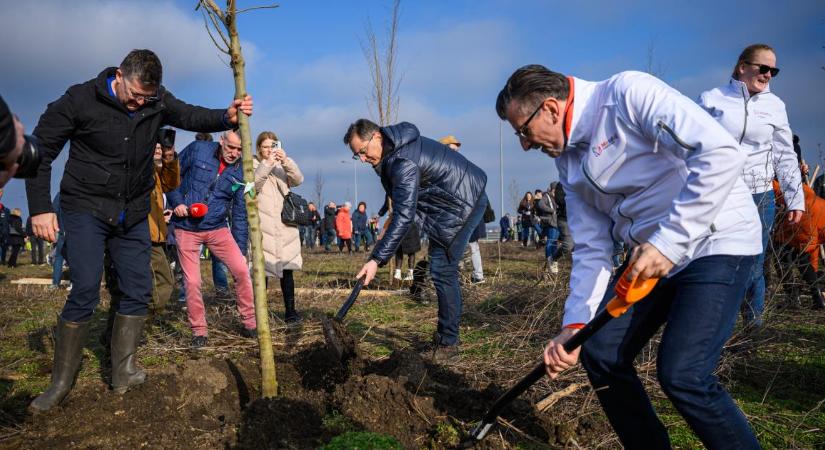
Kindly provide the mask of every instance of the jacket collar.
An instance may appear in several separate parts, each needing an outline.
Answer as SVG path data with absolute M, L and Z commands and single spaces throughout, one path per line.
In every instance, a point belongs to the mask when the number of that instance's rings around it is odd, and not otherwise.
M 737 96 L 742 96 L 745 100 L 749 100 L 751 96 L 747 87 L 745 83 L 732 77 L 731 76 L 728 86 L 728 90 L 732 93 Z M 768 83 L 768 87 L 763 91 L 757 94 L 753 95 L 753 97 L 770 92 L 770 86 Z
M 568 114 L 572 114 L 572 118 L 568 119 L 571 124 L 567 127 L 568 135 L 567 147 L 577 147 L 579 143 L 585 142 L 589 142 L 591 129 L 590 124 L 597 110 L 591 107 L 590 108 L 596 83 L 572 77 L 571 85 L 573 89 L 573 95 L 575 99 L 572 109 Z

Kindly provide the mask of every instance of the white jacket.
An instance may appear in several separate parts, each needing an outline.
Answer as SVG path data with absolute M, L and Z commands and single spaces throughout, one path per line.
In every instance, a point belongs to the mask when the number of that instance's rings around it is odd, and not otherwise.
M 778 179 L 784 196 L 791 210 L 805 210 L 801 184 L 801 176 L 796 155 L 793 150 L 792 137 L 784 102 L 768 90 L 751 96 L 745 84 L 733 78 L 727 85 L 704 92 L 700 96 L 698 102 L 705 109 L 735 138 L 747 155 L 747 159 L 743 172 L 743 177 L 752 194 L 762 193 L 772 189 L 772 181 L 775 175 Z
M 698 105 L 656 78 L 640 72 L 623 72 L 598 83 L 574 78 L 572 118 L 567 148 L 556 161 L 566 198 L 568 221 L 575 244 L 569 296 L 566 302 L 563 325 L 587 322 L 593 317 L 605 293 L 612 271 L 612 240 L 622 241 L 633 247 L 648 241 L 675 264 L 672 275 L 697 258 L 710 255 L 755 255 L 762 251 L 760 221 L 751 195 L 740 176 L 746 158 L 733 138 Z

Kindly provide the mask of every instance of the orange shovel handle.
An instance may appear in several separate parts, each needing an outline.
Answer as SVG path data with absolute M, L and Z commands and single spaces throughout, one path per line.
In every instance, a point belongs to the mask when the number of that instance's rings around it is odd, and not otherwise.
M 650 293 L 657 283 L 659 279 L 655 278 L 651 278 L 644 280 L 638 280 L 638 276 L 629 279 L 632 266 L 628 266 L 622 274 L 614 289 L 615 293 L 615 297 L 607 304 L 606 309 L 609 314 L 615 318 L 625 313 L 632 305 L 645 297 Z

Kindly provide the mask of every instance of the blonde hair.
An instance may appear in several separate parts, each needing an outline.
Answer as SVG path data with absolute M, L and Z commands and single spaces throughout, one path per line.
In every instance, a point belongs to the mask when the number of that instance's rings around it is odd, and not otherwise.
M 21 217 L 22 212 L 20 208 L 14 208 L 11 210 L 11 214 L 19 217 L 20 215 Z
M 738 70 L 737 70 L 740 64 L 750 61 L 756 56 L 757 52 L 762 51 L 769 51 L 775 54 L 775 50 L 770 46 L 766 44 L 758 43 L 757 44 L 753 44 L 745 48 L 741 53 L 733 69 L 732 79 L 733 78 L 737 80 L 739 79 Z
M 277 142 L 278 138 L 277 135 L 271 131 L 262 131 L 258 136 L 256 140 L 256 158 L 261 161 L 261 154 L 259 150 L 262 144 L 265 140 L 270 139 Z

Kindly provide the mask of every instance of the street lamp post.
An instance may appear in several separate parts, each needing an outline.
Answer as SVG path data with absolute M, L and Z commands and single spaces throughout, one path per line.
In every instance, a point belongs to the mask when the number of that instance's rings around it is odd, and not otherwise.
M 353 206 L 357 208 L 358 200 L 358 196 L 357 173 L 357 166 L 358 160 L 353 160 L 352 163 L 353 163 L 354 185 L 354 191 L 355 195 L 354 204 Z M 348 164 L 350 161 L 343 160 L 339 161 L 343 164 Z

